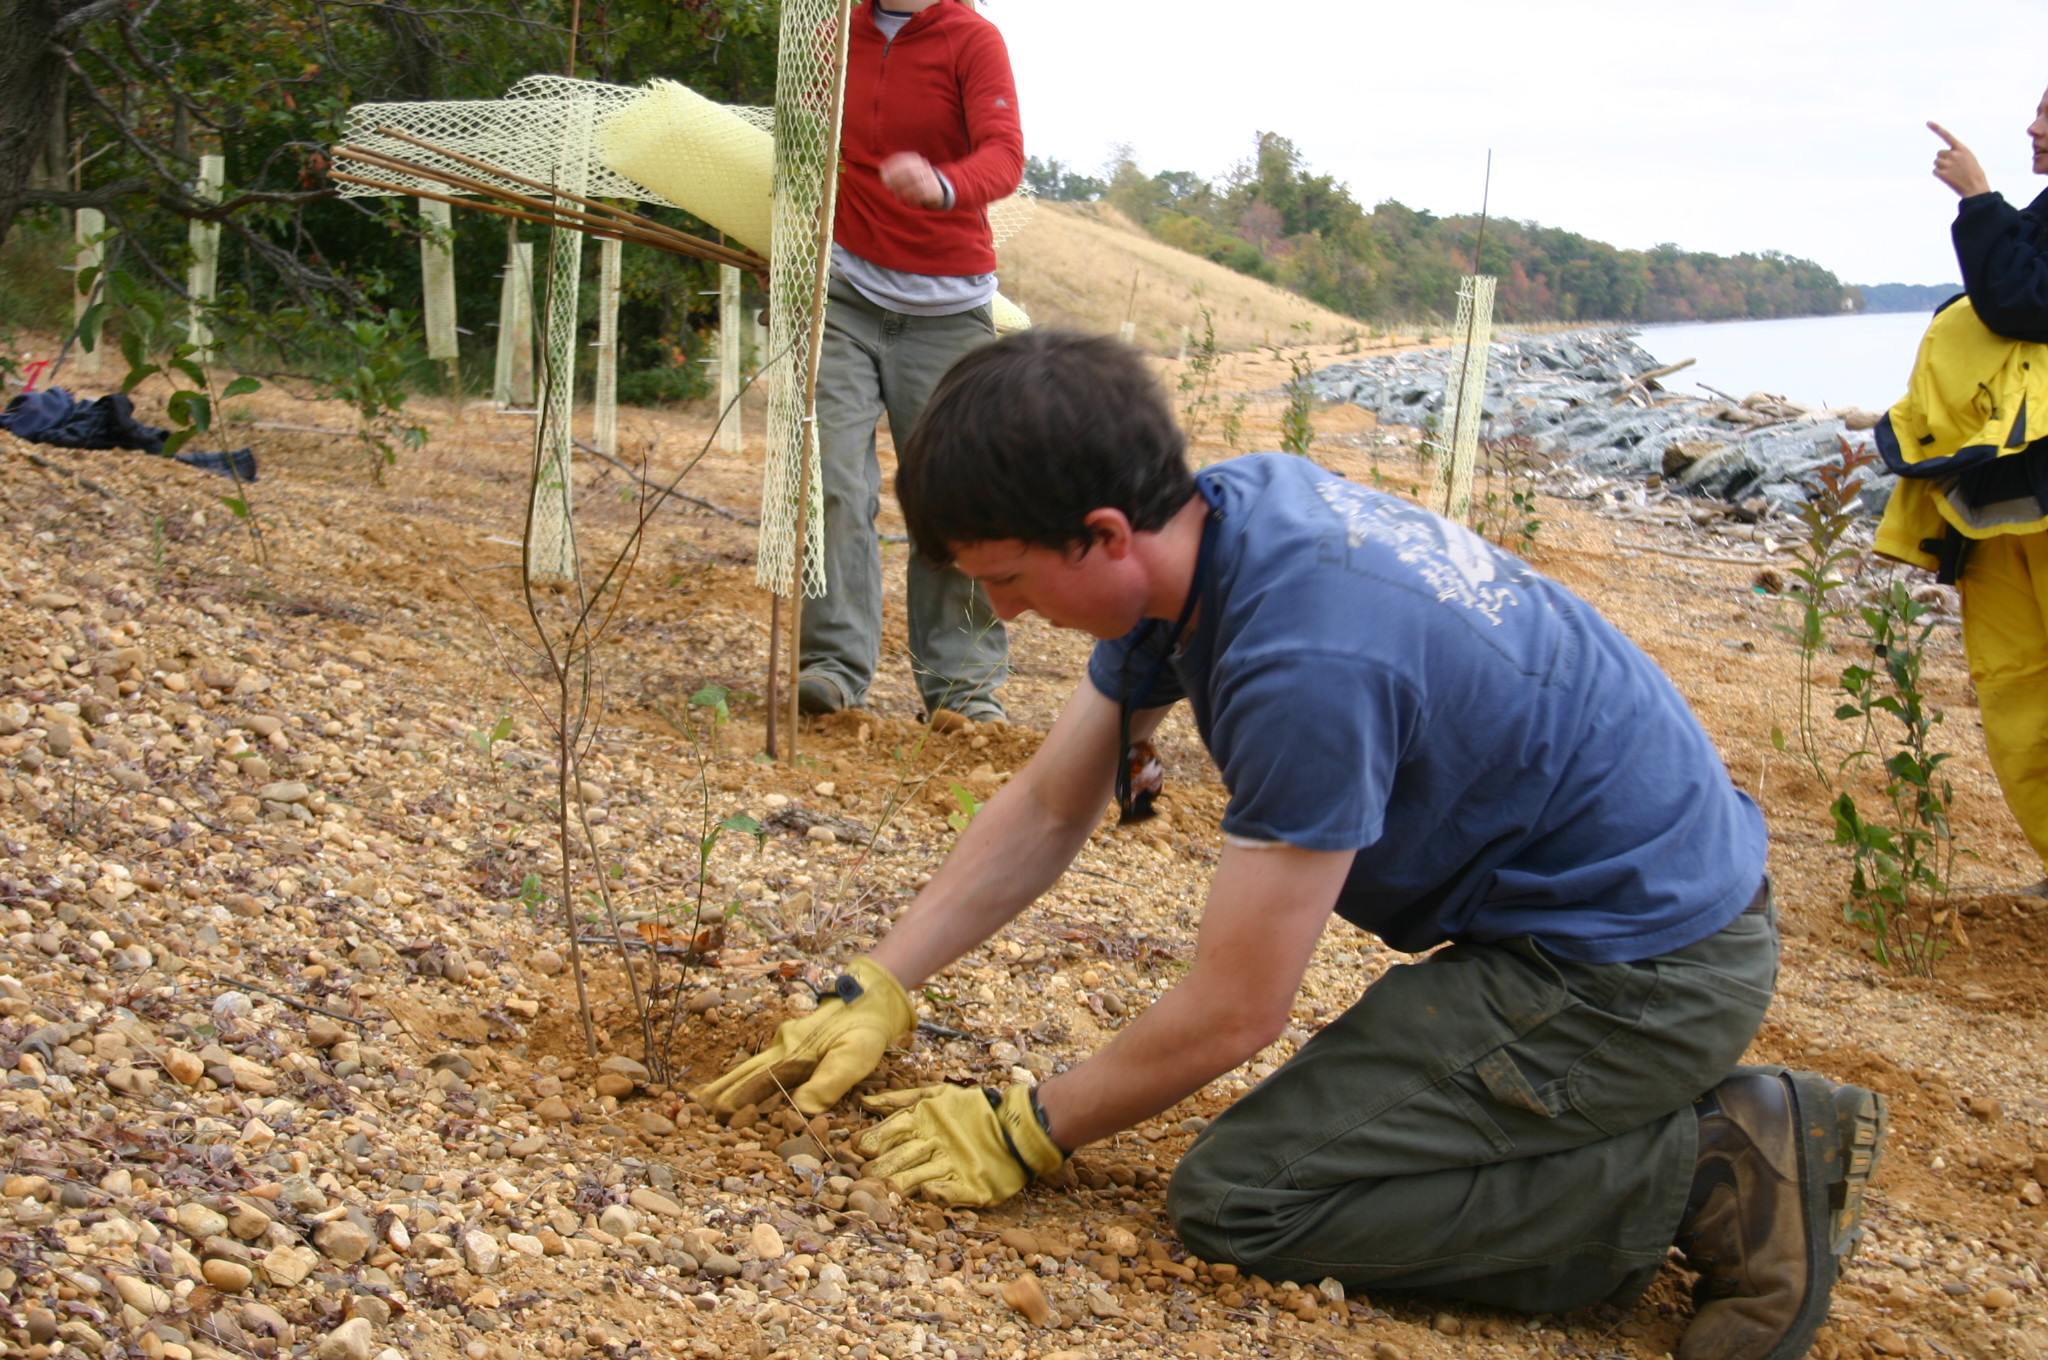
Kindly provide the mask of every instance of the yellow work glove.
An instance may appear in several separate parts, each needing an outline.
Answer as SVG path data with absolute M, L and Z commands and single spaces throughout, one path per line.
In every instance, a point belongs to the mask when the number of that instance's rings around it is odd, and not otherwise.
M 800 1111 L 811 1116 L 825 1111 L 876 1068 L 890 1042 L 914 1028 L 917 1017 L 909 997 L 893 975 L 865 955 L 853 961 L 814 1013 L 781 1023 L 770 1047 L 696 1090 L 695 1099 L 711 1114 L 724 1118 L 744 1106 L 770 1100 L 786 1090 Z
M 922 1192 L 927 1198 L 955 1207 L 994 1206 L 1018 1192 L 1031 1179 L 1059 1169 L 1067 1155 L 1052 1142 L 1038 1114 L 1030 1085 L 1012 1084 L 999 1098 L 992 1089 L 938 1085 L 866 1097 L 862 1103 L 871 1110 L 895 1113 L 857 1138 L 855 1150 L 868 1159 L 867 1173 L 893 1182 L 905 1195 Z

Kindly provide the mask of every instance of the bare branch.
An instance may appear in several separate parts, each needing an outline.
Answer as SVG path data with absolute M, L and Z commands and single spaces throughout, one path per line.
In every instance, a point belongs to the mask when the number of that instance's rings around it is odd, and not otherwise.
M 50 30 L 52 36 L 60 38 L 84 28 L 104 17 L 120 12 L 125 6 L 125 0 L 87 0 L 87 2 L 67 11 L 58 18 Z
M 26 205 L 50 206 L 68 209 L 89 208 L 104 208 L 118 200 L 135 194 L 148 192 L 151 187 L 148 181 L 137 178 L 127 178 L 86 190 L 63 190 L 27 189 L 22 192 L 21 201 Z

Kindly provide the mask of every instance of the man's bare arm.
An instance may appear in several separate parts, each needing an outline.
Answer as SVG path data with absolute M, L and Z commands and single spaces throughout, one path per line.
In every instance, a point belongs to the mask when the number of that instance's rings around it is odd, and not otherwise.
M 1098 823 L 1112 792 L 1118 749 L 1119 708 L 1084 681 L 1031 761 L 981 809 L 929 883 L 871 956 L 910 990 L 990 937 L 1060 877 Z M 1149 735 L 1165 713 L 1154 709 L 1134 716 L 1133 740 Z
M 1355 856 L 1350 852 L 1316 852 L 1281 846 L 1259 850 L 1227 845 L 1212 884 L 1190 973 L 1095 1056 L 1038 1088 L 1054 1141 L 1069 1150 L 1115 1133 L 1168 1108 L 1259 1052 L 1284 1030 L 1303 973 Z

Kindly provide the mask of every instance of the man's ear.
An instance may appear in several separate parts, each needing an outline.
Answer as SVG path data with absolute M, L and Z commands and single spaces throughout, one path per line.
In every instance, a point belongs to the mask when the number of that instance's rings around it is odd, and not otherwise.
M 1126 515 L 1120 510 L 1105 507 L 1089 512 L 1082 520 L 1089 533 L 1088 546 L 1101 548 L 1111 560 L 1121 560 L 1130 553 L 1135 533 Z

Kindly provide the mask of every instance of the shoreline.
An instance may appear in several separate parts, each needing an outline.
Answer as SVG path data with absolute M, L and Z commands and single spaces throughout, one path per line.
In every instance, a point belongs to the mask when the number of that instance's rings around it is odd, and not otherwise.
M 1638 328 L 1592 327 L 1534 335 L 1519 332 L 1496 336 L 1491 342 L 1481 432 L 1483 439 L 1526 438 L 1538 453 L 1568 459 L 1587 472 L 1633 477 L 1737 503 L 1759 496 L 1777 510 L 1805 502 L 1814 470 L 1838 457 L 1841 441 L 1867 449 L 1878 413 L 1860 409 L 1819 407 L 1763 391 L 1695 397 L 1670 391 L 1649 374 L 1664 366 L 1635 340 Z M 1385 423 L 1431 430 L 1442 417 L 1449 348 L 1440 347 L 1342 362 L 1316 371 L 1313 380 L 1319 399 L 1355 404 Z M 1880 474 L 1866 478 L 1865 504 L 1880 510 L 1893 478 Z

